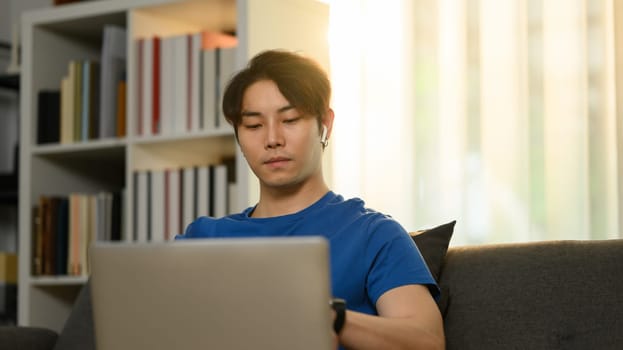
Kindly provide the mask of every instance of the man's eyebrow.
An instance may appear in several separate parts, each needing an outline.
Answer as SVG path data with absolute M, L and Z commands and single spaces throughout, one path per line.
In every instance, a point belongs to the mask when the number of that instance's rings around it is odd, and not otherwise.
M 241 112 L 241 116 L 244 117 L 250 117 L 261 116 L 261 113 L 256 111 L 244 110 Z M 277 110 L 277 113 L 282 113 L 290 110 L 295 108 L 295 107 L 291 105 L 287 105 L 282 107 Z
M 260 116 L 261 114 L 262 113 L 252 111 L 248 111 L 244 110 L 241 112 L 241 116 L 243 117 Z

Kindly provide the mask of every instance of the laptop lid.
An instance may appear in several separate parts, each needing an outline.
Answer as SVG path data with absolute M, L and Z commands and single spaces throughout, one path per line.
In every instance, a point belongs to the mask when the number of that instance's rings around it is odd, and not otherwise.
M 96 243 L 90 248 L 91 270 L 91 288 L 97 350 L 144 349 L 330 349 L 332 346 L 328 242 L 322 237 L 290 237 L 283 238 L 203 239 L 157 243 Z

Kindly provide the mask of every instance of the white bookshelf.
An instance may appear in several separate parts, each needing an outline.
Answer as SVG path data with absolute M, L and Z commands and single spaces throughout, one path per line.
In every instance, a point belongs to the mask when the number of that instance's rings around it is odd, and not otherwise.
M 225 156 L 233 156 L 236 160 L 237 203 L 239 210 L 257 201 L 257 184 L 238 148 L 231 128 L 163 136 L 136 136 L 136 51 L 134 43 L 136 39 L 154 35 L 162 36 L 207 30 L 236 32 L 238 47 L 235 66 L 240 69 L 255 54 L 266 49 L 285 48 L 304 52 L 314 57 L 327 67 L 329 61 L 327 36 L 329 13 L 328 5 L 314 0 L 101 0 L 60 6 L 55 8 L 28 12 L 22 17 L 21 134 L 21 148 L 19 202 L 19 275 L 18 324 L 61 330 L 79 291 L 87 280 L 85 276 L 32 276 L 33 209 L 41 195 L 67 195 L 72 192 L 118 191 L 124 188 L 127 194 L 133 191 L 133 174 L 136 170 L 155 169 L 171 166 L 187 166 L 211 163 Z M 102 29 L 105 24 L 115 24 L 125 27 L 128 35 L 126 137 L 119 139 L 107 139 L 68 144 L 37 144 L 37 93 L 42 89 L 57 89 L 71 59 L 99 59 Z M 124 228 L 127 233 L 133 227 L 132 196 L 127 195 L 124 207 Z

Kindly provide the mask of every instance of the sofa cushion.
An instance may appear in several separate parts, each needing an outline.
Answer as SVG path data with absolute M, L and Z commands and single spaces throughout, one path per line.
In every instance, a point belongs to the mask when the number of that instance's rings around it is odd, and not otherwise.
M 623 279 L 619 278 L 623 260 L 623 239 L 594 241 L 559 241 L 456 247 L 449 249 L 440 283 L 448 298 L 444 321 L 447 349 L 606 349 L 623 348 Z
M 453 221 L 430 229 L 422 230 L 410 233 L 412 238 L 420 251 L 431 273 L 437 282 L 439 281 L 446 253 L 448 249 L 449 243 L 452 237 L 454 227 L 457 221 Z
M 33 327 L 0 326 L 0 349 L 40 350 L 48 350 L 52 349 L 58 337 L 57 333 L 49 329 Z

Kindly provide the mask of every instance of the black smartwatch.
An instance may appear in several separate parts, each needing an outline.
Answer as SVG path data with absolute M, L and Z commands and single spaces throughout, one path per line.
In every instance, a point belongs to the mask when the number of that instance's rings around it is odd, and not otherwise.
M 335 333 L 339 335 L 345 323 L 346 315 L 346 300 L 339 298 L 334 298 L 330 300 L 330 304 L 331 308 L 335 311 L 336 315 L 333 326 Z

